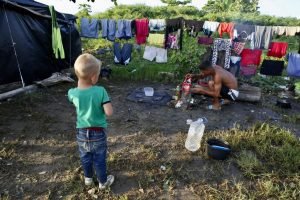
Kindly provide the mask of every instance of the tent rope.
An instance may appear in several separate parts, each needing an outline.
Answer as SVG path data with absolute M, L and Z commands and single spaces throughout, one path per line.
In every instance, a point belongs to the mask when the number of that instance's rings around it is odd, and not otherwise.
M 4 3 L 3 5 L 3 9 L 5 13 L 6 19 L 8 26 L 11 40 L 15 55 L 16 59 L 17 65 L 19 72 L 22 84 L 23 89 L 25 86 L 25 85 L 22 74 L 20 67 L 20 66 L 17 53 L 15 46 L 16 44 L 13 39 L 12 33 L 8 18 L 5 7 L 4 8 Z
M 71 44 L 71 40 L 72 42 L 71 37 L 71 26 L 69 23 L 68 27 L 69 25 L 69 68 L 73 67 L 71 65 L 72 53 L 71 50 L 72 52 L 71 46 L 72 48 Z

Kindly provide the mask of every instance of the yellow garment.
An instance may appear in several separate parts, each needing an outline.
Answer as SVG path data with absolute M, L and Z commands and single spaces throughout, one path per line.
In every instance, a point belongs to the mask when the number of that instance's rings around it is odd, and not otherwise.
M 161 47 L 164 47 L 165 41 L 165 36 L 166 35 L 157 33 L 153 34 L 155 33 L 150 33 L 147 40 L 149 45 Z
M 286 31 L 286 26 L 274 26 L 272 27 L 273 31 L 273 34 L 279 35 L 283 35 Z

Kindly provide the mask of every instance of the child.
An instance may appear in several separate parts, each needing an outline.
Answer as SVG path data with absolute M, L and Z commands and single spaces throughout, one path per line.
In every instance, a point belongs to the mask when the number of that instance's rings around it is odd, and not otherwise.
M 107 125 L 106 116 L 112 116 L 113 110 L 108 95 L 104 87 L 100 86 L 95 86 L 98 80 L 101 67 L 101 62 L 92 55 L 90 54 L 81 54 L 76 60 L 74 66 L 76 75 L 78 78 L 78 83 L 77 88 L 73 88 L 68 91 L 68 95 L 69 101 L 73 103 L 76 108 L 77 118 L 76 129 L 77 127 L 77 141 L 79 148 L 80 157 L 85 177 L 85 185 L 92 185 L 93 169 L 93 165 L 96 172 L 97 178 L 99 182 L 99 188 L 104 189 L 110 186 L 114 181 L 114 176 L 111 175 L 107 176 L 106 171 L 106 155 L 107 151 L 106 130 Z

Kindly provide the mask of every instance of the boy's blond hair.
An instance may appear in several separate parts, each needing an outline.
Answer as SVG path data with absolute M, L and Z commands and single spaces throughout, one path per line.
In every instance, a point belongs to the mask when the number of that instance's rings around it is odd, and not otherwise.
M 78 78 L 83 79 L 85 80 L 90 78 L 94 75 L 97 74 L 99 75 L 101 68 L 102 63 L 97 58 L 90 54 L 86 53 L 84 53 L 77 58 L 74 65 L 75 72 Z

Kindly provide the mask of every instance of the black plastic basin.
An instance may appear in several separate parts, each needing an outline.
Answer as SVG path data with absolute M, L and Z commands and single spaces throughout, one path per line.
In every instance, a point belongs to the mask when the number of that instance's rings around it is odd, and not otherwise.
M 207 155 L 211 158 L 218 160 L 224 160 L 228 157 L 231 152 L 231 148 L 229 144 L 227 142 L 217 139 L 208 139 L 207 142 Z

